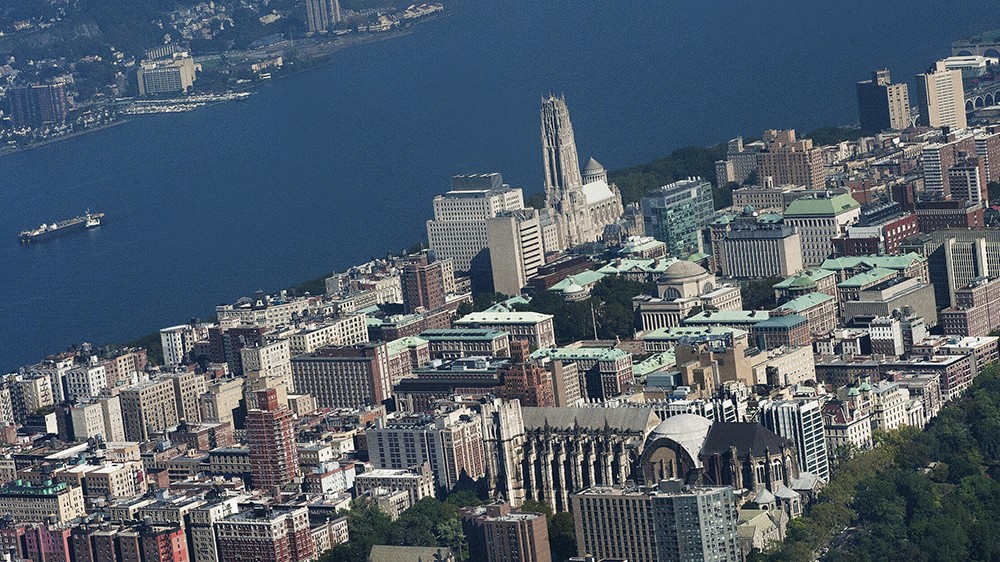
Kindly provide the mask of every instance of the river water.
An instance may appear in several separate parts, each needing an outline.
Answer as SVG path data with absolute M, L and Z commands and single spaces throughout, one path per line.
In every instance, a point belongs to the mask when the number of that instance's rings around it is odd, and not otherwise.
M 338 52 L 328 66 L 270 83 L 247 101 L 218 105 L 183 114 L 146 116 L 117 127 L 0 158 L 0 369 L 12 369 L 78 342 L 125 341 L 164 326 L 179 323 L 257 289 L 272 291 L 403 247 L 421 238 L 434 194 L 446 191 L 450 174 L 501 170 L 507 181 L 530 192 L 542 189 L 538 108 L 540 96 L 551 91 L 567 95 L 582 161 L 592 155 L 611 169 L 639 163 L 687 144 L 712 144 L 738 134 L 757 135 L 765 128 L 810 128 L 856 121 L 854 84 L 874 68 L 888 65 L 897 81 L 906 80 L 948 52 L 951 40 L 997 23 L 991 2 L 951 2 L 944 11 L 939 1 L 895 0 L 882 2 L 714 1 L 601 2 L 594 0 L 448 0 L 451 15 L 418 27 L 412 35 Z M 82 213 L 87 208 L 108 213 L 105 226 L 25 248 L 15 238 L 20 230 Z

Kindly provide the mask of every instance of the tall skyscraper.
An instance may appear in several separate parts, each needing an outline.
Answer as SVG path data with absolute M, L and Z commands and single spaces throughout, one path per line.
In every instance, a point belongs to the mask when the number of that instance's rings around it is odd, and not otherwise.
M 279 404 L 277 393 L 273 388 L 257 392 L 258 409 L 248 411 L 246 425 L 249 443 L 251 470 L 251 478 L 253 486 L 275 496 L 279 495 L 283 486 L 294 481 L 299 472 L 298 456 L 292 422 L 292 413 L 285 405 Z
M 768 400 L 760 404 L 760 423 L 778 435 L 794 442 L 797 453 L 800 469 L 811 473 L 825 481 L 829 479 L 829 466 L 821 405 L 817 400 L 784 400 L 774 401 Z
M 603 233 L 604 227 L 617 221 L 623 211 L 620 193 L 616 187 L 606 183 L 606 175 L 597 169 L 598 163 L 594 160 L 588 164 L 587 176 L 595 181 L 585 184 L 579 163 L 574 134 L 565 97 L 550 95 L 541 101 L 541 134 L 545 179 L 546 207 L 555 217 L 563 247 L 571 247 L 598 240 Z
M 565 195 L 582 186 L 583 182 L 579 164 L 574 134 L 565 97 L 551 95 L 547 98 L 543 98 L 541 108 L 541 127 L 545 181 L 544 185 L 548 204 L 554 208 L 562 203 Z
M 910 108 L 907 84 L 892 84 L 889 69 L 880 69 L 872 72 L 872 79 L 858 82 L 856 86 L 861 129 L 864 134 L 875 134 L 885 130 L 901 130 L 909 126 L 909 118 Z
M 967 123 L 961 70 L 946 70 L 945 61 L 937 61 L 934 67 L 923 73 L 917 75 L 917 97 L 920 114 L 918 120 L 919 125 L 935 127 L 967 128 Z
M 342 15 L 341 11 L 340 0 L 329 0 L 329 16 L 331 24 L 339 24 L 342 20 Z

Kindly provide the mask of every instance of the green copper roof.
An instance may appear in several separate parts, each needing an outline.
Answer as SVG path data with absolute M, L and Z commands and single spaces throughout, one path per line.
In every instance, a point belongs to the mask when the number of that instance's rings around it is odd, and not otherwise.
M 562 280 L 548 289 L 551 291 L 561 291 L 570 285 L 575 284 L 584 287 L 595 284 L 607 275 L 598 271 L 588 270 L 568 277 Z
M 809 293 L 800 296 L 785 303 L 778 307 L 778 309 L 787 309 L 796 312 L 800 312 L 806 310 L 829 301 L 834 301 L 835 299 L 829 295 L 822 293 Z
M 789 314 L 791 315 L 773 316 L 766 321 L 759 323 L 754 326 L 754 329 L 762 329 L 779 327 L 782 328 L 795 327 L 807 322 L 805 317 L 795 314 Z
M 906 269 L 915 263 L 926 261 L 925 257 L 913 252 L 901 255 L 880 255 L 858 256 L 844 256 L 825 260 L 820 267 L 825 270 L 837 271 L 862 267 L 892 269 L 897 271 Z
M 513 305 L 525 305 L 530 303 L 530 299 L 519 295 L 497 303 L 485 310 L 488 312 L 511 312 Z
M 646 359 L 633 365 L 634 377 L 644 377 L 651 373 L 666 369 L 673 368 L 676 364 L 674 349 L 671 349 L 666 351 L 652 355 Z
M 390 355 L 395 355 L 402 352 L 403 350 L 418 347 L 428 343 L 428 341 L 420 337 L 414 336 L 409 336 L 390 341 L 386 345 L 387 353 Z
M 810 269 L 788 278 L 774 285 L 774 289 L 805 288 L 809 288 L 816 285 L 816 281 L 836 274 L 834 272 L 824 269 Z
M 841 194 L 832 197 L 817 198 L 805 197 L 794 200 L 787 208 L 784 214 L 785 218 L 820 216 L 833 217 L 845 212 L 859 208 L 860 204 L 848 194 Z
M 837 284 L 837 288 L 851 288 L 872 285 L 897 275 L 896 271 L 890 269 L 877 268 L 855 275 L 842 282 Z
M 503 331 L 487 328 L 458 328 L 454 329 L 439 329 L 425 330 L 419 334 L 419 338 L 427 342 L 442 341 L 491 341 L 508 335 L 508 333 Z

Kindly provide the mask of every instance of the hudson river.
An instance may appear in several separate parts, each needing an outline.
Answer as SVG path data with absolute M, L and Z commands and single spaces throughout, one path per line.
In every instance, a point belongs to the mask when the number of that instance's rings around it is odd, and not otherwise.
M 874 68 L 889 66 L 895 80 L 913 82 L 913 75 L 948 53 L 951 40 L 997 24 L 993 3 L 928 1 L 828 2 L 781 1 L 629 2 L 506 0 L 445 0 L 451 15 L 418 27 L 412 35 L 338 52 L 329 66 L 270 83 L 246 102 L 224 104 L 184 114 L 141 117 L 118 127 L 0 158 L 0 370 L 13 369 L 85 340 L 97 344 L 126 341 L 161 327 L 180 323 L 257 289 L 272 291 L 398 249 L 421 238 L 434 194 L 446 191 L 450 174 L 501 170 L 508 182 L 532 192 L 541 188 L 538 104 L 540 96 L 550 91 L 566 93 L 583 162 L 592 154 L 610 169 L 640 163 L 687 144 L 713 144 L 739 134 L 757 136 L 762 129 L 848 124 L 857 120 L 854 84 Z M 82 213 L 88 207 L 108 213 L 104 227 L 22 248 L 15 237 L 20 230 Z

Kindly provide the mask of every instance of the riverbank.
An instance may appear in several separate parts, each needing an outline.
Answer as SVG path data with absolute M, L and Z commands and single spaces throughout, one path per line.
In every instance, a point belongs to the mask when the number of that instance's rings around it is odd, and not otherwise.
M 406 27 L 385 32 L 367 32 L 363 35 L 341 36 L 311 44 L 295 46 L 295 54 L 302 56 L 307 63 L 304 67 L 272 75 L 274 80 L 278 80 L 327 66 L 335 61 L 331 58 L 334 54 L 354 47 L 382 42 L 411 35 L 418 26 L 450 16 L 454 12 L 444 11 L 412 21 Z M 273 79 L 269 78 L 246 84 L 245 88 L 232 92 L 195 94 L 194 96 L 214 96 L 227 97 L 231 99 L 218 99 L 200 103 L 194 101 L 176 100 L 179 105 L 191 105 L 180 110 L 144 111 L 132 109 L 139 104 L 162 105 L 167 101 L 149 100 L 138 101 L 122 109 L 120 115 L 112 121 L 95 126 L 81 129 L 13 148 L 0 147 L 0 157 L 47 145 L 103 130 L 129 122 L 133 117 L 150 114 L 181 113 L 212 105 L 246 99 L 238 94 L 250 94 Z M 242 52 L 238 51 L 221 53 L 222 57 L 231 56 L 242 58 L 255 54 L 261 55 L 265 53 L 278 56 L 284 56 L 284 49 L 271 52 L 264 49 L 259 52 Z M 109 108 L 128 100 L 119 98 L 108 103 Z

